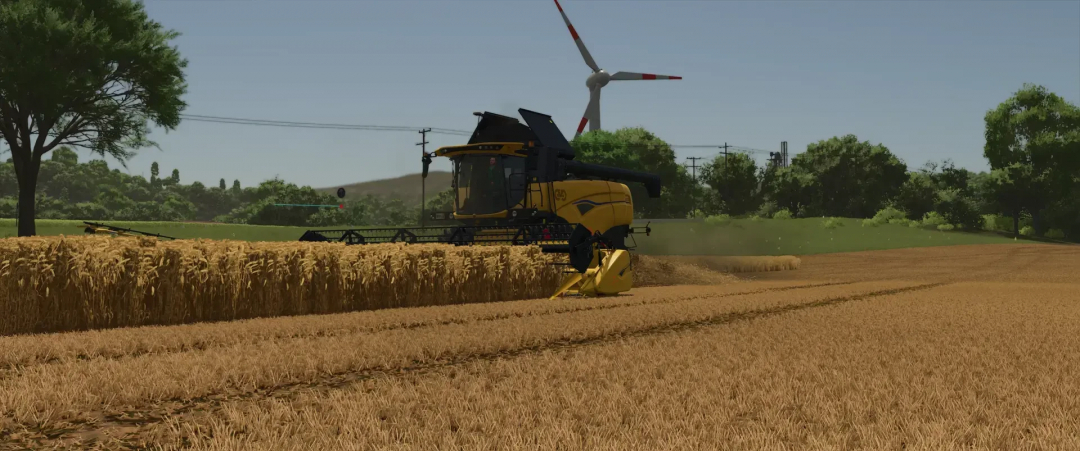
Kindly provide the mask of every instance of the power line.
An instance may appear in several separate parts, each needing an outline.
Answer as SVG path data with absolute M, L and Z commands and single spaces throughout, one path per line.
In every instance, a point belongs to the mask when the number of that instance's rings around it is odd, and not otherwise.
M 198 122 L 245 125 L 302 128 L 377 131 L 415 132 L 422 127 L 358 124 L 323 123 L 256 119 L 218 116 L 187 114 L 180 114 L 181 119 Z M 464 130 L 430 127 L 428 133 L 459 136 L 472 136 L 473 132 Z M 672 148 L 722 148 L 723 146 L 714 144 L 692 145 L 668 144 Z M 727 146 L 733 150 L 743 153 L 767 153 L 770 151 L 740 146 Z
M 185 120 L 200 122 L 245 125 L 304 128 L 329 129 L 377 131 L 387 131 L 414 132 L 420 127 L 405 126 L 370 125 L 304 122 L 270 120 L 239 118 L 228 117 L 184 114 L 179 117 Z M 472 136 L 471 131 L 442 128 L 430 128 L 430 133 L 439 134 L 465 136 Z
M 722 148 L 726 147 L 740 153 L 768 153 L 771 151 L 740 146 L 728 145 L 726 143 L 723 145 L 714 144 L 706 145 L 668 145 L 673 148 L 706 148 L 710 149 L 717 148 Z

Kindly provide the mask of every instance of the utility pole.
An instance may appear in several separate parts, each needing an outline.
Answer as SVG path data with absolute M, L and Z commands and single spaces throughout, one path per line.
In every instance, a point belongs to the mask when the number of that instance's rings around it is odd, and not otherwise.
M 426 139 L 426 133 L 431 131 L 431 128 L 426 128 L 419 131 L 422 136 L 422 142 L 415 144 L 422 147 L 422 162 L 423 166 L 422 173 L 422 187 L 421 210 L 421 227 L 426 227 L 426 178 L 430 161 L 430 157 L 426 151 L 426 145 L 428 142 Z
M 724 201 L 725 203 L 730 201 L 730 183 L 731 185 L 730 176 L 731 178 L 730 169 L 730 164 L 728 150 L 729 146 L 725 141 L 725 144 L 720 147 L 723 151 L 724 158 L 725 164 L 725 179 L 724 177 L 725 194 Z
M 692 213 L 695 219 L 697 211 L 696 204 L 696 193 L 698 188 L 698 184 L 696 178 L 696 161 L 705 158 L 701 157 L 686 157 L 686 159 L 691 161 L 692 174 L 693 182 L 692 201 Z

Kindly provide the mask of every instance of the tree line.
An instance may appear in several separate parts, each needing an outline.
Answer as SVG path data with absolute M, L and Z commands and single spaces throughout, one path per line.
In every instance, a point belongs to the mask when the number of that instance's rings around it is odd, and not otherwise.
M 1017 234 L 1080 237 L 1080 110 L 1040 86 L 1027 85 L 985 116 L 987 141 L 983 151 L 992 169 L 987 173 L 958 168 L 950 161 L 930 162 L 912 171 L 883 144 L 872 144 L 849 135 L 818 141 L 793 158 L 790 165 L 760 167 L 746 154 L 718 155 L 701 167 L 696 182 L 685 166 L 679 164 L 671 146 L 641 127 L 584 133 L 572 142 L 579 160 L 658 174 L 664 183 L 660 199 L 648 198 L 643 187 L 630 183 L 638 218 L 670 218 L 717 215 L 773 217 L 837 217 L 870 218 L 886 210 L 885 217 L 937 222 L 960 230 L 1007 229 Z M 112 169 L 101 159 L 80 163 L 74 150 L 60 146 L 41 164 L 35 196 L 37 217 L 48 219 L 190 221 L 303 226 L 394 226 L 419 224 L 420 208 L 398 200 L 369 196 L 351 197 L 342 208 L 288 207 L 274 204 L 340 204 L 334 195 L 274 178 L 251 187 L 241 187 L 238 180 L 209 187 L 199 182 L 182 184 L 178 169 L 163 177 L 154 162 L 149 179 Z M 12 159 L 0 166 L 0 217 L 15 217 L 20 190 Z M 447 189 L 427 199 L 427 211 L 447 211 L 453 209 L 454 191 Z
M 268 180 L 251 187 L 242 187 L 238 179 L 228 184 L 222 178 L 216 186 L 207 186 L 197 181 L 187 184 L 181 182 L 179 171 L 175 169 L 167 176 L 161 176 L 157 162 L 152 164 L 149 179 L 110 168 L 104 160 L 96 159 L 80 164 L 76 152 L 66 147 L 60 147 L 51 152 L 51 159 L 41 162 L 35 196 L 37 219 L 117 220 L 134 221 L 204 221 L 268 225 L 319 226 L 353 225 L 367 226 L 411 224 L 419 218 L 420 206 L 405 205 L 401 200 L 359 195 L 344 203 L 333 195 L 277 179 Z M 0 167 L 0 217 L 16 218 L 19 187 L 12 160 L 8 159 Z M 430 208 L 440 210 L 452 209 L 450 192 L 436 194 L 428 203 Z M 277 206 L 274 204 L 333 205 L 345 204 L 345 209 L 331 208 Z
M 1006 228 L 1016 234 L 1080 237 L 1080 109 L 1041 86 L 1026 84 L 1011 97 L 984 116 L 986 143 L 982 152 L 992 169 L 988 172 L 976 172 L 956 167 L 952 161 L 930 162 L 913 171 L 884 145 L 861 141 L 854 135 L 834 137 L 810 144 L 804 152 L 793 157 L 790 165 L 759 167 L 750 156 L 738 153 L 717 156 L 702 166 L 696 185 L 686 168 L 677 164 L 671 147 L 641 128 L 589 132 L 574 140 L 573 146 L 583 160 L 657 173 L 664 181 L 661 199 L 647 199 L 642 189 L 633 187 L 636 213 L 649 218 L 720 215 L 774 217 L 836 217 L 871 218 L 884 211 L 885 216 L 900 216 L 910 221 L 935 220 L 950 228 L 969 230 Z

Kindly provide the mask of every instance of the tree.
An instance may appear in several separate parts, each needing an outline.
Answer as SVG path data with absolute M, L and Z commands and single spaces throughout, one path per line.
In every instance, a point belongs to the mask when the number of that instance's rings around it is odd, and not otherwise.
M 908 178 L 901 187 L 895 199 L 895 207 L 906 212 L 908 219 L 921 220 L 925 214 L 934 211 L 937 195 L 937 187 L 931 175 L 924 171 L 916 171 L 908 173 Z
M 810 207 L 812 190 L 814 183 L 814 177 L 803 168 L 792 166 L 782 167 L 770 166 L 765 169 L 761 177 L 761 187 L 762 195 L 770 207 L 774 205 L 776 209 L 785 209 L 799 216 L 805 216 L 814 214 Z
M 935 211 L 944 216 L 949 223 L 967 229 L 975 229 L 980 227 L 982 222 L 980 212 L 984 211 L 981 197 L 985 174 L 981 176 L 963 168 L 957 168 L 951 160 L 946 160 L 940 164 L 928 162 L 920 170 L 908 173 L 908 180 L 904 182 L 893 202 L 896 207 L 906 212 L 909 219 L 921 220 L 927 212 Z
M 448 188 L 439 192 L 431 199 L 426 202 L 426 212 L 449 212 L 454 210 L 454 206 L 456 199 L 455 188 Z
M 35 196 L 39 168 L 44 155 L 60 145 L 85 148 L 100 155 L 110 155 L 123 162 L 133 155 L 133 149 L 154 145 L 148 138 L 149 121 L 169 131 L 177 126 L 185 104 L 180 100 L 186 89 L 183 72 L 186 62 L 175 48 L 167 44 L 179 34 L 149 19 L 141 3 L 129 0 L 101 0 L 84 2 L 68 0 L 13 0 L 0 3 L 0 133 L 11 152 L 19 188 L 19 236 L 35 235 Z
M 156 185 L 160 183 L 159 175 L 160 175 L 159 165 L 156 161 L 151 164 L 151 178 L 150 180 L 152 184 Z
M 276 206 L 273 204 L 336 204 L 336 198 L 331 195 L 321 193 L 308 186 L 300 187 L 294 184 L 285 182 L 279 179 L 273 179 L 261 183 L 258 187 L 252 189 L 251 197 L 259 199 L 247 205 L 233 215 L 239 222 L 264 225 L 304 226 L 309 224 L 312 216 L 319 212 L 315 207 Z
M 223 191 L 227 190 L 227 186 L 224 178 L 221 178 L 219 181 L 219 189 Z
M 1013 220 L 1014 236 L 1019 236 L 1019 224 L 1021 215 L 1026 209 L 1033 210 L 1040 210 L 1045 199 L 1043 193 L 1044 187 L 1042 181 L 1036 177 L 1032 166 L 1019 163 L 1015 163 L 1006 167 L 992 170 L 987 185 L 990 195 L 1001 212 L 1011 216 Z
M 585 133 L 574 139 L 571 143 L 576 153 L 575 160 L 655 174 L 661 178 L 662 188 L 661 198 L 649 198 L 644 187 L 637 183 L 628 183 L 634 203 L 635 216 L 660 218 L 671 217 L 684 218 L 692 207 L 693 197 L 693 183 L 690 175 L 683 166 L 678 164 L 675 159 L 675 154 L 670 145 L 651 133 L 640 127 L 618 129 L 614 132 L 598 130 Z
M 180 177 L 178 169 L 173 169 L 173 170 L 169 178 L 164 181 L 165 186 L 176 186 L 180 184 Z
M 946 159 L 940 166 L 940 172 L 931 171 L 930 173 L 934 180 L 941 189 L 947 189 L 958 190 L 966 194 L 970 194 L 970 189 L 969 182 L 973 176 L 973 173 L 963 168 L 956 168 L 952 160 Z M 933 168 L 937 168 L 937 165 L 932 165 Z
M 811 143 L 805 152 L 792 159 L 792 166 L 812 176 L 814 182 L 810 185 L 811 209 L 815 214 L 850 217 L 871 217 L 899 192 L 901 187 L 908 178 L 906 165 L 881 144 L 873 145 L 866 141 L 860 142 L 854 134 Z
M 754 160 L 745 154 L 736 153 L 725 156 L 719 155 L 702 167 L 701 179 L 713 190 L 720 202 L 720 212 L 731 215 L 742 215 L 757 209 L 760 204 L 758 169 Z
M 1046 229 L 1043 219 L 1047 207 L 1069 195 L 1080 174 L 1080 109 L 1039 85 L 1025 84 L 1019 91 L 984 116 L 986 124 L 984 154 L 994 171 L 1001 171 L 994 185 L 999 198 L 1008 199 L 1009 203 L 1001 206 L 1014 212 L 1014 232 L 1019 234 L 1017 216 L 1022 210 L 1031 214 L 1034 228 L 1039 235 Z M 1002 193 L 1002 189 L 1014 189 L 1013 193 Z
M 66 146 L 62 146 L 55 150 L 52 155 L 51 160 L 62 164 L 69 167 L 74 166 L 78 164 L 78 154 Z

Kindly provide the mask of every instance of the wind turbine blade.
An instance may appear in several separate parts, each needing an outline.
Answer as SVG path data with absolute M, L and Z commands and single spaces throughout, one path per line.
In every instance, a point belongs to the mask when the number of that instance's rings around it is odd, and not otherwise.
M 600 88 L 596 87 L 590 91 L 590 101 L 576 131 L 575 138 L 581 135 L 587 123 L 593 123 L 589 131 L 597 130 L 599 127 L 599 114 Z
M 639 73 L 619 71 L 611 75 L 611 80 L 682 80 L 681 76 L 658 75 L 654 74 Z
M 580 37 L 566 15 L 558 1 L 559 0 L 555 0 L 555 3 L 579 50 L 586 64 L 595 72 L 601 71 L 600 69 L 588 51 Z

